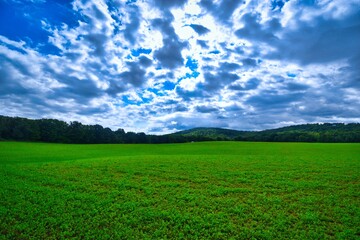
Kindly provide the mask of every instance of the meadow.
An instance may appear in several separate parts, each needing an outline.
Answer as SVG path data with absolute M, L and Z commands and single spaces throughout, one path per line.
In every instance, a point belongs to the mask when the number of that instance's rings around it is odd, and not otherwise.
M 360 239 L 360 144 L 281 143 L 217 142 L 152 145 L 101 144 L 87 145 L 39 143 L 0 142 L 0 239 L 211 239 Z

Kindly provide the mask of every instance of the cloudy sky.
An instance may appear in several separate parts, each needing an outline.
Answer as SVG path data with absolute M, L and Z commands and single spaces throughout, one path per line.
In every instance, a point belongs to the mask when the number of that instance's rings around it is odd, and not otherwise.
M 167 133 L 199 126 L 231 128 L 242 130 L 257 130 L 297 124 L 319 122 L 360 122 L 360 0 L 143 0 L 73 1 L 59 0 L 0 0 L 0 115 L 34 118 L 54 118 L 68 121 L 80 121 L 86 124 L 99 124 L 114 129 L 123 128 L 127 131 L 154 133 Z

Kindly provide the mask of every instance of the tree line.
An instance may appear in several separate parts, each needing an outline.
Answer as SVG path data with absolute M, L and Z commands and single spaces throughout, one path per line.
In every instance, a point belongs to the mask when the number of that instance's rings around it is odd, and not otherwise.
M 148 135 L 144 133 L 126 132 L 121 128 L 114 131 L 109 128 L 105 128 L 100 125 L 85 125 L 77 121 L 74 121 L 69 123 L 54 119 L 40 119 L 34 120 L 25 118 L 2 116 L 0 114 L 0 140 L 23 141 L 41 142 L 64 143 L 94 144 L 99 143 L 180 143 L 196 141 L 250 141 L 285 142 L 360 142 L 360 123 L 354 123 L 349 124 L 339 123 L 309 124 L 299 125 L 270 130 L 258 131 L 239 131 L 226 129 L 202 128 L 192 129 L 172 134 L 160 135 Z
M 64 143 L 94 144 L 99 143 L 176 143 L 192 141 L 208 141 L 212 139 L 204 137 L 195 137 L 185 138 L 180 136 L 164 135 L 160 136 L 156 135 L 147 135 L 142 132 L 138 133 L 132 132 L 126 132 L 120 128 L 115 131 L 97 124 L 95 125 L 85 125 L 77 121 L 73 121 L 69 123 L 60 120 L 52 119 L 38 119 L 36 120 L 18 117 L 0 116 L 0 140 L 22 141 L 39 142 Z

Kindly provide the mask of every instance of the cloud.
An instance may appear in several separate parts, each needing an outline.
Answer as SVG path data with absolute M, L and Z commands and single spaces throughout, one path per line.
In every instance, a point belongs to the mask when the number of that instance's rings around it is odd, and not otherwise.
M 155 19 L 152 23 L 153 27 L 160 30 L 162 34 L 163 38 L 163 47 L 159 49 L 154 52 L 154 57 L 160 62 L 161 66 L 165 68 L 172 69 L 182 66 L 184 62 L 184 60 L 181 53 L 182 49 L 188 45 L 185 43 L 180 41 L 171 24 L 174 18 L 170 11 L 164 15 L 165 19 Z
M 175 7 L 180 7 L 184 5 L 187 1 L 188 0 L 174 0 L 170 1 L 166 0 L 153 0 L 154 5 L 157 7 L 161 9 L 165 9 Z
M 16 78 L 14 78 L 16 75 L 14 67 L 9 64 L 2 61 L 2 63 L 0 67 L 0 81 L 1 87 L 0 92 L 0 96 L 4 97 L 12 95 L 25 95 L 29 93 L 29 91 L 25 87 L 20 84 Z
M 260 79 L 256 78 L 252 78 L 242 84 L 241 85 L 237 83 L 229 85 L 229 89 L 237 91 L 246 91 L 255 89 L 260 85 L 261 81 Z
M 235 35 L 239 38 L 248 39 L 246 40 L 264 42 L 268 44 L 272 44 L 278 41 L 278 37 L 274 34 L 281 29 L 281 25 L 278 19 L 275 18 L 263 24 L 260 23 L 261 19 L 261 15 L 258 13 L 247 13 L 242 16 L 242 21 L 245 26 L 235 31 Z
M 302 97 L 302 94 L 298 93 L 286 93 L 286 94 L 275 91 L 264 91 L 259 95 L 251 96 L 246 102 L 246 104 L 248 104 L 254 107 L 258 110 L 262 111 L 271 109 L 273 111 L 280 109 L 283 109 L 289 107 L 291 103 L 298 101 L 300 101 Z
M 342 21 L 333 21 L 321 19 L 315 19 L 311 24 L 305 23 L 299 23 L 298 30 L 286 32 L 281 42 L 277 42 L 277 51 L 269 56 L 272 57 L 282 59 L 287 59 L 300 62 L 301 64 L 326 63 L 338 60 L 351 58 L 360 54 L 359 46 L 358 42 L 360 42 L 360 18 L 351 17 Z
M 196 106 L 195 108 L 197 112 L 204 113 L 209 113 L 216 112 L 219 110 L 216 107 L 204 105 L 200 105 L 202 106 Z
M 200 2 L 200 6 L 201 6 L 209 12 L 216 17 L 217 20 L 222 22 L 224 24 L 228 24 L 231 22 L 229 21 L 232 16 L 234 12 L 241 3 L 242 5 L 242 1 L 234 0 L 223 0 L 218 3 L 219 4 L 214 4 L 214 2 L 210 0 L 201 0 Z
M 129 7 L 128 5 L 129 11 L 129 20 L 130 22 L 126 24 L 124 32 L 124 36 L 127 41 L 129 41 L 130 44 L 133 45 L 136 43 L 137 39 L 137 34 L 140 27 L 140 18 L 141 14 L 139 10 L 139 8 L 134 5 L 130 5 Z
M 242 66 L 245 67 L 256 67 L 257 65 L 257 61 L 254 59 L 250 58 L 246 58 L 241 61 L 242 62 Z
M 201 25 L 197 24 L 190 24 L 189 26 L 197 33 L 200 35 L 204 35 L 209 32 L 211 31 L 207 28 Z
M 349 0 L 346 5 L 341 1 L 229 1 L 225 0 L 175 1 L 156 0 L 150 1 L 76 1 L 64 3 L 50 1 L 27 3 L 19 1 L 2 3 L 0 21 L 7 24 L 0 24 L 0 113 L 34 118 L 53 117 L 68 121 L 75 120 L 133 131 L 168 132 L 193 127 L 208 126 L 241 129 L 262 129 L 282 126 L 291 123 L 351 121 L 360 121 L 360 44 L 360 18 L 358 0 Z

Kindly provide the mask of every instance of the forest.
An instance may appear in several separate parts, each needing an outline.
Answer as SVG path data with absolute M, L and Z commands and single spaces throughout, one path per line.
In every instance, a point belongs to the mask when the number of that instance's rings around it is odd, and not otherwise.
M 214 128 L 197 128 L 164 135 L 151 135 L 143 133 L 127 132 L 121 128 L 114 131 L 109 128 L 98 125 L 86 125 L 76 121 L 68 123 L 64 121 L 53 119 L 31 119 L 16 117 L 0 116 L 0 141 L 18 141 L 41 142 L 64 143 L 94 144 L 99 143 L 177 143 L 207 141 L 245 141 L 268 142 L 360 142 L 360 123 L 321 123 L 297 125 L 269 130 L 257 131 L 240 131 L 228 129 Z

